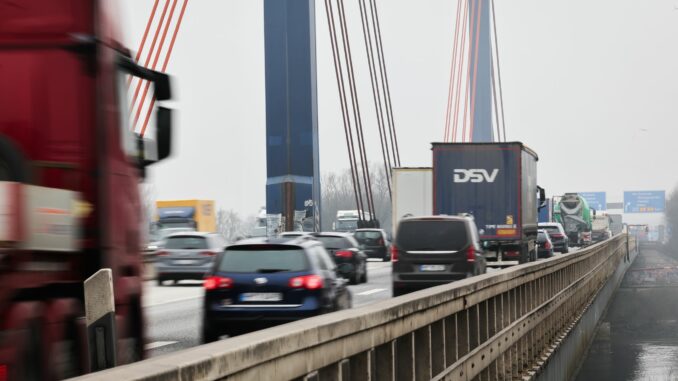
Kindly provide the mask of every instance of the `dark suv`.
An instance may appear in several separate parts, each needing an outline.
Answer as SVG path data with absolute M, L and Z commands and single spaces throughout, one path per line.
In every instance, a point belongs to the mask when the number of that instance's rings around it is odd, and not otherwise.
M 352 297 L 344 279 L 338 276 L 336 266 L 321 243 L 312 239 L 302 237 L 295 239 L 270 239 L 262 238 L 246 240 L 227 247 L 219 256 L 212 270 L 204 280 L 205 291 L 204 308 L 203 342 L 217 341 L 221 335 L 234 335 L 351 307 Z
M 367 266 L 367 257 L 364 252 L 360 249 L 359 244 L 355 239 L 352 234 L 339 232 L 323 232 L 312 234 L 313 238 L 321 242 L 334 260 L 338 267 L 338 274 L 349 280 L 351 284 L 365 283 L 368 281 Z
M 390 252 L 389 248 L 390 244 L 385 231 L 381 229 L 359 229 L 354 232 L 354 238 L 358 241 L 368 258 L 378 258 L 384 261 L 390 261 Z
M 555 251 L 562 253 L 569 253 L 569 239 L 560 223 L 554 223 L 539 223 L 537 228 L 541 229 L 546 230 L 550 238 L 553 245 Z
M 486 264 L 475 223 L 471 217 L 459 216 L 434 216 L 428 217 L 405 218 L 399 222 L 394 242 L 392 246 L 392 259 L 393 263 L 392 272 L 393 296 L 397 296 L 413 291 L 442 284 L 476 275 L 486 273 Z

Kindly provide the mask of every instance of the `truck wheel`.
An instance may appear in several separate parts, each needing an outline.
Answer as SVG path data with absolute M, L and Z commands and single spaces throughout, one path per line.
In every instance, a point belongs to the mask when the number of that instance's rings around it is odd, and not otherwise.
M 529 262 L 529 260 L 530 254 L 527 246 L 525 245 L 521 247 L 519 260 L 519 264 L 523 264 Z
M 43 346 L 42 339 L 42 327 L 38 321 L 34 321 L 28 325 L 28 329 L 26 333 L 23 351 L 21 355 L 21 366 L 20 375 L 17 379 L 28 381 L 40 381 L 44 379 L 42 372 L 42 350 Z
M 29 183 L 29 173 L 27 165 L 27 161 L 24 157 L 19 148 L 8 139 L 1 135 L 0 136 L 0 181 L 12 181 L 24 183 Z
M 352 275 L 349 283 L 352 285 L 356 285 L 360 283 L 360 276 L 357 270 L 357 268 Z

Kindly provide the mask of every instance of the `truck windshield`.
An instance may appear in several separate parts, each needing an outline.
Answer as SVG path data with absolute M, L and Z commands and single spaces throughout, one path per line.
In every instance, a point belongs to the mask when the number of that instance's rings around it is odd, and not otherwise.
M 466 247 L 470 242 L 464 222 L 460 221 L 432 220 L 417 220 L 413 221 L 401 221 L 396 238 L 398 247 L 403 250 L 408 251 L 426 250 L 427 251 L 443 251 L 452 250 L 457 251 Z
M 595 230 L 602 229 L 606 229 L 609 225 L 609 223 L 607 219 L 600 219 L 596 218 L 598 219 L 594 219 L 592 223 L 593 229 L 597 229 Z
M 336 224 L 336 230 L 339 231 L 352 231 L 357 229 L 358 227 L 358 221 L 357 219 L 355 220 L 338 220 Z

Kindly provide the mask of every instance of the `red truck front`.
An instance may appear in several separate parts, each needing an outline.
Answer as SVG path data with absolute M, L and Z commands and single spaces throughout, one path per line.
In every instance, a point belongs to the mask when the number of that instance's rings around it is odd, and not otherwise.
M 146 166 L 169 155 L 170 137 L 169 109 L 157 109 L 156 137 L 153 142 L 143 140 L 130 130 L 126 95 L 128 75 L 142 77 L 155 83 L 155 96 L 161 101 L 170 97 L 168 76 L 136 66 L 117 38 L 117 14 L 110 8 L 112 1 L 76 0 L 0 1 L 0 380 L 45 380 L 62 379 L 88 371 L 82 282 L 100 268 L 111 268 L 114 276 L 118 363 L 130 362 L 143 357 L 142 278 L 140 231 L 141 211 L 138 188 Z

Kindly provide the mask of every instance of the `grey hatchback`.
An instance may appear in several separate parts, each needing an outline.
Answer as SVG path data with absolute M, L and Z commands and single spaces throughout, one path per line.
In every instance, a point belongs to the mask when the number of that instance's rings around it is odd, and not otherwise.
M 212 233 L 194 232 L 182 232 L 173 234 L 167 237 L 163 245 L 163 249 L 156 253 L 155 267 L 157 275 L 157 281 L 158 285 L 162 285 L 165 280 L 179 281 L 183 279 L 202 280 L 205 274 L 211 270 L 215 256 L 224 250 L 225 242 L 220 235 Z

